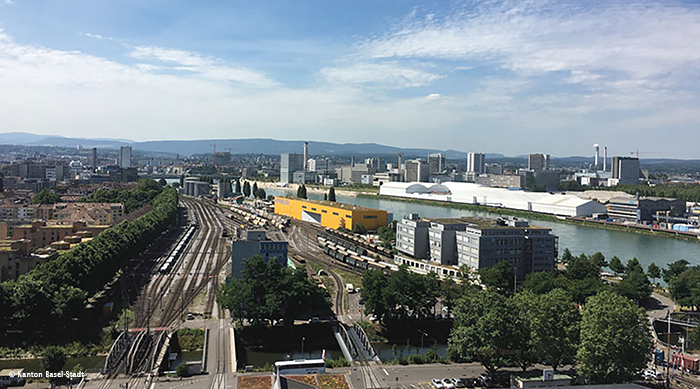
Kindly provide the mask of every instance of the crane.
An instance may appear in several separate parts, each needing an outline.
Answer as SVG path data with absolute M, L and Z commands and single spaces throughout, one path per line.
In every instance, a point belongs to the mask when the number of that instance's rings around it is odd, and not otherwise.
M 660 152 L 652 151 L 642 151 L 636 150 L 629 153 L 632 155 L 636 155 L 637 159 L 639 159 L 639 155 L 642 154 L 660 154 Z

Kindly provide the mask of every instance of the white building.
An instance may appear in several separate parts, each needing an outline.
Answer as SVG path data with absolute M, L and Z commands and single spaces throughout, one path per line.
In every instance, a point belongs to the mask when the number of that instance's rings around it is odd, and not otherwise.
M 485 154 L 479 153 L 469 152 L 467 159 L 467 172 L 470 173 L 482 174 L 485 173 Z
M 119 166 L 124 169 L 125 168 L 129 168 L 133 165 L 131 165 L 132 151 L 132 147 L 130 146 L 122 146 L 121 148 L 120 146 L 119 162 Z
M 545 192 L 529 192 L 499 188 L 493 188 L 471 183 L 451 182 L 436 184 L 413 182 L 388 182 L 380 187 L 380 195 L 453 202 L 505 208 L 563 216 L 581 216 L 607 212 L 605 206 L 593 200 L 583 199 L 573 195 L 563 194 L 552 194 Z

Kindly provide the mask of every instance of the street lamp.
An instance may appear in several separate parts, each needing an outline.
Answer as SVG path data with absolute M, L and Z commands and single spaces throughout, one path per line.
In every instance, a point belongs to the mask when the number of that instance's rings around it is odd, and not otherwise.
M 423 337 L 427 335 L 428 334 L 421 330 L 417 330 L 421 333 L 421 343 L 420 354 L 423 355 Z
M 303 358 L 304 349 L 304 345 L 305 337 L 302 337 L 301 346 L 301 352 Z

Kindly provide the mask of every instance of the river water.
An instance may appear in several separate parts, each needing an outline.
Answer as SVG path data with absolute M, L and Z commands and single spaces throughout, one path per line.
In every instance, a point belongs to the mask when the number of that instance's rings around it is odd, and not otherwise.
M 568 248 L 575 256 L 581 253 L 592 254 L 598 251 L 604 254 L 607 260 L 616 254 L 623 262 L 636 257 L 645 268 L 653 261 L 664 269 L 667 264 L 681 259 L 685 259 L 694 264 L 700 264 L 700 242 L 686 241 L 659 235 L 655 236 L 630 232 L 610 230 L 593 227 L 536 220 L 530 220 L 531 225 L 551 228 L 553 233 L 559 237 L 559 254 L 563 252 L 564 248 Z M 399 220 L 407 213 L 419 213 L 421 217 L 432 218 L 449 218 L 467 216 L 493 216 L 493 213 L 486 213 L 442 207 L 438 205 L 430 205 L 410 203 L 399 201 L 342 195 L 342 191 L 336 191 L 337 201 L 350 204 L 385 210 L 393 214 L 394 219 Z M 280 188 L 265 188 L 267 194 L 277 196 L 294 196 L 296 192 L 288 189 Z M 309 191 L 307 196 L 311 199 L 323 199 L 323 193 Z

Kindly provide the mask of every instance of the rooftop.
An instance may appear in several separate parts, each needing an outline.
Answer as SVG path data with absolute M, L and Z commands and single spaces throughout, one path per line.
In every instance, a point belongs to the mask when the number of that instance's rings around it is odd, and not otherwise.
M 296 198 L 286 197 L 277 197 L 274 199 L 284 199 L 304 202 L 313 204 L 317 204 L 332 207 L 339 208 L 347 210 L 364 211 L 380 211 L 385 212 L 387 211 L 372 208 L 342 203 L 322 200 L 312 200 Z

